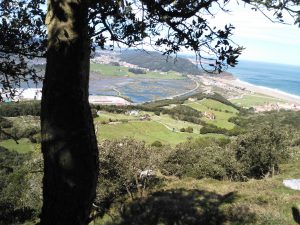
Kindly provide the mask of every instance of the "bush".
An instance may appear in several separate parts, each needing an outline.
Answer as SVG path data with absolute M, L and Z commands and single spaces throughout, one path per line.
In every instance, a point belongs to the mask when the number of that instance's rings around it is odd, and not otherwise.
M 42 134 L 39 133 L 35 134 L 29 137 L 30 141 L 33 143 L 41 143 L 41 135 Z
M 110 62 L 109 64 L 113 66 L 120 66 L 120 63 L 118 62 Z
M 181 132 L 185 132 L 186 131 L 185 128 L 181 128 L 180 131 Z
M 192 127 L 188 127 L 184 130 L 189 133 L 193 133 L 193 128 Z
M 30 115 L 35 116 L 40 116 L 40 101 L 28 101 L 28 102 L 10 103 L 12 104 L 1 103 L 0 106 L 0 115 L 6 117 L 14 117 Z
M 95 118 L 99 117 L 97 113 L 97 110 L 95 108 L 91 108 L 92 117 Z
M 100 147 L 101 149 L 99 157 L 100 166 L 101 166 L 97 191 L 97 202 L 101 203 L 105 202 L 109 204 L 117 200 L 128 197 L 133 198 L 144 196 L 149 189 L 156 185 L 159 181 L 157 177 L 153 176 L 144 178 L 140 176 L 140 171 L 150 170 L 154 170 L 159 163 L 160 159 L 160 152 L 163 152 L 146 146 L 144 142 L 140 142 L 128 139 L 122 139 L 124 140 L 110 141 L 104 141 Z
M 202 178 L 207 177 L 218 179 L 235 179 L 237 173 L 236 170 L 236 164 L 233 152 L 229 149 L 225 149 L 225 150 L 215 143 L 210 139 L 199 139 L 182 144 L 178 145 L 175 150 L 166 160 L 163 165 L 164 170 L 170 175 L 173 175 L 181 177 L 192 177 L 198 179 Z
M 158 116 L 160 116 L 160 112 L 159 111 L 155 111 L 154 114 Z
M 163 146 L 161 142 L 159 141 L 154 141 L 151 145 L 151 146 L 156 147 L 162 147 Z
M 200 134 L 215 133 L 221 134 L 225 134 L 229 131 L 224 128 L 220 128 L 212 124 L 205 124 L 200 130 Z
M 146 74 L 146 71 L 142 70 L 144 69 L 133 68 L 129 68 L 128 71 L 135 74 Z
M 37 218 L 41 208 L 42 190 L 41 179 L 42 181 L 42 173 L 32 173 L 32 171 L 43 170 L 40 168 L 36 168 L 35 165 L 38 160 L 30 154 L 21 154 L 7 150 L 7 149 L 0 147 L 0 224 L 23 224 L 27 220 L 33 220 Z
M 245 176 L 259 179 L 263 178 L 267 176 L 272 176 L 279 172 L 279 164 L 288 158 L 288 153 L 285 142 L 287 137 L 283 133 L 282 131 L 270 126 L 257 130 L 253 130 L 247 134 L 241 135 L 233 146 L 236 156 L 237 161 L 242 165 L 244 172 Z
M 7 118 L 0 117 L 0 128 L 10 128 L 14 125 L 13 124 L 10 120 L 6 119 Z

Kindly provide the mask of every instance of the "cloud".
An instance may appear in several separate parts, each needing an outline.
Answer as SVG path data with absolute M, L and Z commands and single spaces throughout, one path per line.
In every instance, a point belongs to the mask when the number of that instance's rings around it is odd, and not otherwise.
M 300 60 L 298 56 L 300 51 L 300 28 L 295 26 L 275 23 L 273 23 L 261 13 L 253 10 L 249 7 L 245 7 L 241 5 L 230 3 L 227 8 L 231 10 L 231 13 L 218 12 L 214 18 L 210 17 L 211 24 L 220 28 L 229 23 L 235 26 L 234 34 L 232 39 L 239 44 L 247 48 L 242 57 L 243 58 L 273 62 L 291 63 L 300 65 Z

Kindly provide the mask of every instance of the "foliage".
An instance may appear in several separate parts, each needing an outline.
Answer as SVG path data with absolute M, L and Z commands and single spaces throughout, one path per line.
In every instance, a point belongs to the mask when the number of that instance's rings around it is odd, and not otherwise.
M 245 176 L 250 177 L 258 178 L 259 179 L 268 176 L 272 176 L 279 172 L 279 163 L 282 163 L 289 156 L 286 146 L 285 142 L 287 138 L 287 134 L 284 133 L 283 130 L 279 130 L 272 126 L 268 127 L 265 127 L 261 129 L 253 131 L 238 137 L 237 141 L 233 147 L 236 155 L 236 159 L 241 163 L 243 168 L 245 171 Z
M 165 153 L 154 148 L 150 148 L 145 145 L 145 143 L 127 139 L 115 141 L 106 141 L 101 144 L 100 158 L 99 160 L 101 168 L 99 176 L 97 192 L 97 202 L 102 209 L 123 197 L 126 196 L 132 199 L 142 197 L 146 195 L 148 190 L 157 184 L 158 178 L 154 176 L 147 176 L 145 177 L 141 176 L 141 172 L 149 170 L 153 171 L 157 168 L 161 155 Z
M 135 68 L 129 68 L 128 71 L 135 74 L 146 74 L 146 73 L 143 69 Z
M 163 145 L 160 141 L 156 140 L 158 141 L 154 141 L 151 145 L 153 147 L 162 147 Z
M 286 128 L 299 129 L 300 127 L 300 112 L 298 111 L 270 111 L 270 112 L 251 114 L 253 113 L 247 113 L 244 115 L 240 115 L 237 117 L 233 117 L 229 120 L 239 127 L 247 130 L 265 126 L 271 126 L 275 124 L 282 127 L 282 128 Z
M 300 4 L 299 0 L 290 0 L 282 2 L 283 1 L 277 0 L 270 1 L 266 0 L 245 0 L 246 3 L 250 4 L 253 8 L 254 10 L 262 12 L 266 16 L 272 21 L 275 22 L 284 23 L 284 19 L 285 20 L 289 17 L 294 23 L 294 24 L 299 26 L 300 28 L 300 15 L 299 4 Z M 271 11 L 272 13 L 272 17 L 268 16 L 268 14 L 263 12 L 266 11 Z
M 207 99 L 211 99 L 224 104 L 228 106 L 230 106 L 238 110 L 240 110 L 240 107 L 234 104 L 225 98 L 221 95 L 217 93 L 209 94 L 199 93 L 197 93 L 188 97 L 195 98 L 198 100 L 201 100 L 207 98 Z
M 37 217 L 41 206 L 41 176 L 36 174 L 32 176 L 29 171 L 36 170 L 37 162 L 41 163 L 41 157 L 33 156 L 30 154 L 21 154 L 10 151 L 0 146 L 0 218 L 0 224 L 23 224 L 27 220 L 32 219 Z
M 233 47 L 230 42 L 230 37 L 234 28 L 232 25 L 227 25 L 222 29 L 213 28 L 203 16 L 208 13 L 213 2 L 219 3 L 215 6 L 223 9 L 224 5 L 216 0 L 209 3 L 196 1 L 182 1 L 178 2 L 162 1 L 144 1 L 122 2 L 125 4 L 120 4 L 117 2 L 100 2 L 95 0 L 91 1 L 89 18 L 93 23 L 90 24 L 90 35 L 95 37 L 95 41 L 100 47 L 104 48 L 106 41 L 110 40 L 122 43 L 128 46 L 136 46 L 144 44 L 145 39 L 150 39 L 154 47 L 164 46 L 163 53 L 167 55 L 175 54 L 179 51 L 185 48 L 195 52 L 200 59 L 205 58 L 202 52 L 207 52 L 211 53 L 210 59 L 214 59 L 215 63 L 211 65 L 214 70 L 220 71 L 224 66 L 229 65 L 233 66 L 238 62 L 236 60 L 242 49 L 241 47 Z M 167 29 L 169 32 L 162 32 Z
M 228 149 L 224 149 L 220 147 L 216 142 L 211 139 L 196 139 L 196 140 L 182 144 L 178 145 L 175 149 L 166 160 L 163 164 L 163 168 L 168 174 L 175 175 L 181 177 L 192 177 L 198 179 L 209 177 L 217 179 L 223 179 L 228 178 L 233 179 L 236 172 L 234 167 L 236 163 L 233 152 Z
M 45 27 L 43 27 L 45 15 L 41 5 L 45 2 L 41 0 L 33 0 L 29 1 L 25 0 L 14 1 L 4 0 L 0 4 L 0 41 L 1 39 L 0 48 L 0 85 L 1 87 L 0 92 L 4 95 L 0 95 L 0 102 L 5 96 L 8 97 L 14 96 L 16 91 L 15 88 L 19 87 L 30 80 L 37 84 L 41 79 L 32 65 L 28 61 L 36 57 L 42 56 L 44 54 L 46 45 L 46 36 Z
M 32 137 L 38 135 L 36 134 L 40 133 L 40 128 L 39 119 L 38 117 L 28 116 L 21 116 L 19 117 L 11 117 L 7 119 L 6 120 L 10 122 L 10 127 L 8 128 L 3 128 L 0 136 L 0 140 L 14 139 L 15 141 L 19 139 L 26 138 L 32 139 Z M 15 111 L 16 114 L 19 111 Z
M 202 115 L 200 112 L 188 106 L 180 105 L 170 109 L 163 109 L 162 113 L 164 114 L 168 114 L 169 115 L 174 119 L 186 121 L 198 124 L 202 124 L 202 122 L 200 119 Z
M 92 115 L 93 118 L 97 118 L 98 117 L 97 110 L 94 108 L 91 109 Z
M 40 116 L 40 102 L 38 101 L 27 101 L 29 102 L 10 103 L 1 103 L 0 106 L 0 115 L 4 117 L 14 117 L 30 115 L 35 116 Z
M 1 117 L 0 118 L 0 129 L 7 128 L 11 128 L 13 125 L 13 123 L 9 120 L 5 118 Z

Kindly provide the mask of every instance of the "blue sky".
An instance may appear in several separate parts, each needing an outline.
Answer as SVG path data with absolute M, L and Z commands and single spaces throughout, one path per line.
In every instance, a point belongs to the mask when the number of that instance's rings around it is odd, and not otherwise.
M 299 65 L 300 67 L 300 28 L 294 25 L 290 25 L 273 23 L 261 13 L 253 11 L 249 6 L 237 5 L 235 2 L 226 7 L 232 11 L 229 13 L 218 12 L 214 18 L 211 18 L 211 23 L 220 26 L 224 26 L 224 24 L 229 23 L 233 24 L 236 28 L 234 32 L 233 40 L 240 45 L 246 47 L 240 59 L 270 62 L 277 63 Z

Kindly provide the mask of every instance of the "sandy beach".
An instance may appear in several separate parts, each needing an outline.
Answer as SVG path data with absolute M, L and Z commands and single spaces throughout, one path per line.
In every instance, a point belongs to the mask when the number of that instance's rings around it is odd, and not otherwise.
M 257 93 L 269 96 L 286 101 L 290 103 L 300 104 L 300 96 L 298 96 L 286 93 L 278 90 L 260 86 L 256 86 L 246 82 L 240 80 L 231 75 L 231 76 L 227 74 L 224 76 L 221 75 L 217 76 L 205 75 L 202 79 L 202 81 L 206 82 L 208 84 L 214 85 L 225 88 L 226 89 L 230 91 L 230 90 L 234 90 L 236 89 L 241 90 L 246 94 L 253 93 Z

